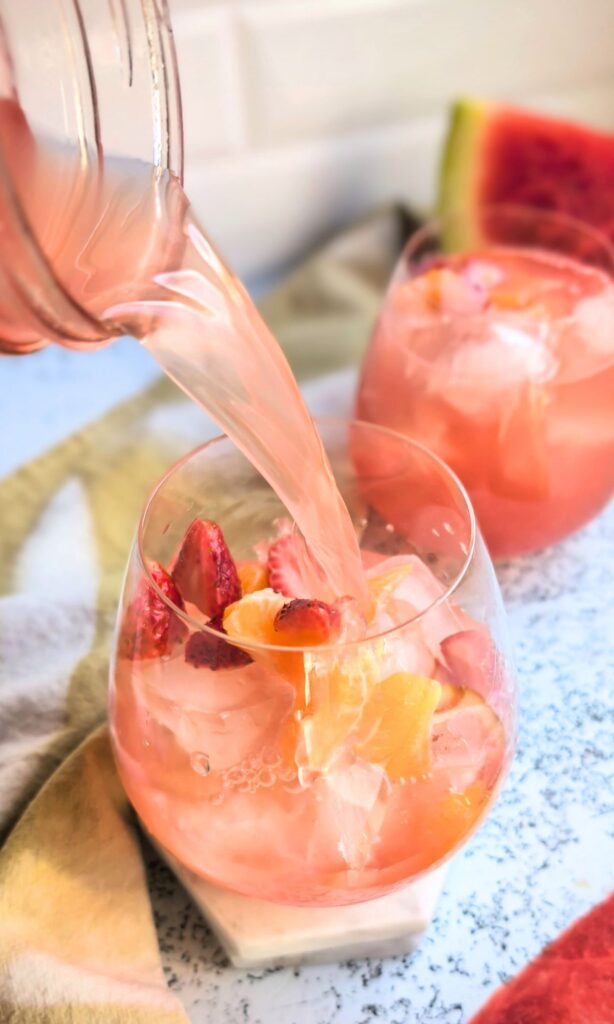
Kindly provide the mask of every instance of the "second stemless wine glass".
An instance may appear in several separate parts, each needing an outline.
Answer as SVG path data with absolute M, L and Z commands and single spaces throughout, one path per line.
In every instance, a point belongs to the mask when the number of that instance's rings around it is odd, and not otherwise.
M 357 641 L 350 630 L 338 643 L 304 647 L 245 641 L 220 633 L 170 588 L 164 570 L 172 572 L 185 533 L 198 517 L 219 524 L 235 560 L 253 559 L 285 512 L 269 486 L 227 438 L 218 438 L 179 461 L 156 486 L 141 518 L 124 585 L 111 678 L 110 719 L 115 756 L 126 791 L 145 826 L 180 862 L 215 884 L 251 896 L 297 905 L 341 905 L 379 896 L 431 869 L 464 842 L 490 807 L 508 767 L 514 744 L 515 681 L 497 582 L 462 485 L 438 458 L 401 436 L 372 425 L 329 420 L 318 425 L 338 485 L 355 525 L 370 583 L 371 598 L 385 612 L 387 600 L 403 602 L 404 620 L 396 626 L 379 617 L 377 630 Z M 284 605 L 286 598 L 268 589 L 249 595 L 248 613 L 271 601 Z M 223 643 L 222 656 L 211 657 L 211 641 Z M 208 657 L 195 657 L 201 643 Z
M 435 451 L 456 471 L 468 490 L 492 557 L 507 556 L 543 548 L 584 524 L 611 498 L 614 487 L 614 254 L 610 241 L 592 229 L 560 214 L 502 206 L 482 211 L 479 237 L 467 237 L 465 218 L 452 216 L 418 231 L 410 240 L 396 269 L 372 337 L 363 368 L 357 403 L 359 417 L 402 431 Z

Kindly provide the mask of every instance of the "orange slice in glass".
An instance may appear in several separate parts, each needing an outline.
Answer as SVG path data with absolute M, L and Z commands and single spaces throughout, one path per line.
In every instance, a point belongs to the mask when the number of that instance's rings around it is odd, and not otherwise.
M 448 700 L 434 716 L 432 728 L 433 771 L 444 776 L 451 790 L 462 792 L 475 783 L 483 783 L 488 789 L 493 787 L 504 765 L 506 754 L 506 737 L 501 721 L 486 701 L 474 691 L 460 688 L 462 696 L 451 705 Z
M 274 620 L 277 613 L 284 604 L 286 600 L 283 595 L 277 593 L 270 589 L 264 589 L 244 595 L 240 600 L 230 605 L 225 609 L 223 618 L 224 628 L 228 636 L 240 643 L 254 643 L 275 644 L 276 640 L 274 626 Z
M 438 802 L 436 813 L 436 825 L 433 831 L 436 841 L 439 855 L 443 855 L 453 849 L 467 834 L 473 828 L 488 802 L 489 791 L 482 781 L 476 781 L 460 792 L 450 792 Z
M 376 659 L 367 657 L 360 667 L 355 665 L 352 671 L 332 670 L 326 679 L 319 679 L 313 691 L 313 699 L 303 719 L 302 726 L 307 764 L 311 770 L 324 771 L 344 752 L 354 753 L 363 759 L 384 769 L 392 781 L 421 776 L 429 771 L 431 762 L 431 730 L 433 715 L 441 697 L 441 684 L 434 680 L 406 672 L 396 673 L 379 682 L 375 678 Z
M 383 768 L 391 781 L 422 777 L 429 772 L 431 765 L 431 733 L 433 717 L 441 696 L 441 684 L 432 679 L 400 671 L 385 679 L 374 687 L 361 717 L 359 729 L 360 737 L 356 745 L 356 752 L 366 760 Z
M 305 660 L 302 651 L 295 652 L 267 650 L 255 651 L 249 647 L 250 643 L 266 644 L 271 646 L 284 646 L 282 635 L 275 628 L 275 617 L 288 600 L 285 596 L 267 588 L 244 595 L 240 600 L 225 608 L 223 623 L 226 634 L 238 643 L 246 646 L 254 660 L 271 666 L 295 686 L 297 694 L 297 707 L 303 707 L 303 692 L 305 684 Z
M 356 655 L 350 663 L 327 664 L 327 660 L 313 659 L 308 676 L 305 711 L 302 723 L 302 732 L 307 766 L 313 771 L 325 771 L 334 759 L 349 745 L 374 682 L 375 663 L 370 651 L 365 651 L 364 656 Z
M 268 570 L 266 564 L 256 560 L 244 560 L 236 563 L 237 572 L 241 586 L 241 590 L 243 595 L 259 591 L 267 588 L 268 582 Z

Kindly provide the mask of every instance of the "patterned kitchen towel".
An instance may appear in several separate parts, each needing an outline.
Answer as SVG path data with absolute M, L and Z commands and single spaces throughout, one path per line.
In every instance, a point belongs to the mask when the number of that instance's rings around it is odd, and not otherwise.
M 166 379 L 161 381 L 0 483 L 0 838 L 9 835 L 0 853 L 0 1021 L 15 1024 L 129 1024 L 186 1021 L 182 1009 L 164 987 L 134 823 L 114 770 L 105 729 L 94 731 L 104 720 L 109 644 L 123 571 L 140 509 L 152 484 L 178 456 L 217 431 Z M 410 224 L 401 210 L 387 209 L 362 222 L 327 245 L 261 304 L 263 313 L 284 346 L 299 377 L 312 376 L 358 359 L 389 275 Z
M 187 1024 L 184 1012 L 164 982 L 139 846 L 128 805 L 115 772 L 105 728 L 98 730 L 54 773 L 20 819 L 0 855 L 0 1020 L 9 1024 L 88 1024 L 99 1021 L 112 1024 Z

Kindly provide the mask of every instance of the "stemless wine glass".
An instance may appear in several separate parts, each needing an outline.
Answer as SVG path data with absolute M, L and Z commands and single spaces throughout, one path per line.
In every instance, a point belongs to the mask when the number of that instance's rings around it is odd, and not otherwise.
M 123 589 L 111 672 L 110 723 L 115 756 L 125 790 L 148 831 L 179 861 L 213 883 L 242 894 L 295 905 L 339 905 L 378 897 L 434 867 L 462 844 L 487 812 L 507 771 L 514 744 L 515 679 L 497 583 L 463 486 L 438 458 L 403 436 L 366 423 L 324 420 L 318 424 L 335 478 L 355 525 L 369 581 L 370 607 L 361 611 L 350 597 L 344 599 L 346 630 L 339 642 L 301 647 L 241 640 L 213 629 L 193 605 L 183 603 L 162 568 L 172 572 L 185 534 L 197 517 L 218 523 L 235 560 L 253 559 L 278 526 L 285 511 L 267 483 L 226 437 L 218 438 L 181 459 L 156 486 L 142 514 Z M 249 608 L 290 600 L 269 588 L 250 595 Z
M 610 499 L 614 487 L 614 252 L 608 238 L 564 215 L 504 206 L 483 210 L 478 230 L 467 231 L 467 219 L 458 213 L 413 234 L 396 268 L 367 353 L 358 392 L 357 412 L 360 417 L 404 432 L 439 454 L 459 476 L 467 488 L 492 557 L 507 556 L 538 549 L 560 539 L 586 522 Z

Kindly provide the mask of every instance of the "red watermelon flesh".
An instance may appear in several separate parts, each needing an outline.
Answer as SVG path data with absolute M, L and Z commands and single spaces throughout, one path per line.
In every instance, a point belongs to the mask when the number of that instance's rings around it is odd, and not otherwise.
M 470 1022 L 470 1024 L 614 1024 L 614 893 L 568 929 L 514 979 L 498 991 Z
M 481 241 L 525 242 L 539 240 L 577 256 L 594 260 L 595 240 L 587 236 L 584 241 L 587 251 L 583 253 L 581 240 L 562 224 L 539 225 L 535 217 L 520 221 L 485 216 L 485 208 L 492 204 L 509 204 L 565 214 L 597 229 L 614 243 L 614 135 L 577 124 L 514 108 L 470 100 L 457 102 L 453 112 L 442 168 L 440 190 L 440 207 L 442 214 L 455 213 L 455 225 L 450 238 L 450 248 L 465 248 Z

